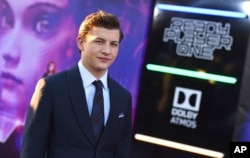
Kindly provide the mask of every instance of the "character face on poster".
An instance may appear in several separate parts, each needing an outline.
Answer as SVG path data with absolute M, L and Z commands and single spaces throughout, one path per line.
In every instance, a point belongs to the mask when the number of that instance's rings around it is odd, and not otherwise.
M 69 11 L 73 1 L 65 0 L 28 0 L 24 1 L 8 0 L 0 0 L 0 121 L 0 142 L 4 142 L 18 124 L 23 124 L 25 119 L 26 111 L 37 80 L 42 77 L 47 68 L 47 64 L 51 61 L 55 62 L 56 67 L 60 70 L 64 69 L 63 64 L 67 63 L 72 57 L 74 52 L 72 49 L 76 35 L 76 26 L 73 20 L 72 12 Z

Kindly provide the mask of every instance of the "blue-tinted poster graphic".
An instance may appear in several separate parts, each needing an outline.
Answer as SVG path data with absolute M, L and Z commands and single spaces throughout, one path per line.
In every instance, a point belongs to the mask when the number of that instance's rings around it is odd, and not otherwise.
M 121 21 L 125 36 L 120 48 L 119 54 L 117 60 L 109 71 L 111 76 L 127 88 L 128 88 L 134 97 L 133 103 L 135 103 L 137 84 L 139 76 L 140 64 L 144 49 L 148 17 L 150 4 L 150 0 L 138 0 L 134 1 L 130 0 L 119 1 L 113 0 L 109 1 L 97 0 L 21 0 L 0 0 L 0 157 L 11 158 L 19 157 L 19 153 L 23 127 L 29 102 L 35 87 L 35 85 L 39 78 L 67 69 L 79 60 L 80 56 L 76 47 L 76 38 L 79 25 L 81 21 L 88 13 L 101 9 L 113 13 L 118 16 Z

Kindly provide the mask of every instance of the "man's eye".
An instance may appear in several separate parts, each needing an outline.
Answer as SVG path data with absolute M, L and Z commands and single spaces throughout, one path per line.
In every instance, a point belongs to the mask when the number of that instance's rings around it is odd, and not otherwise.
M 101 44 L 103 44 L 105 42 L 101 40 L 97 40 L 96 43 Z
M 116 43 L 112 43 L 112 46 L 117 47 L 120 45 Z
M 35 20 L 33 25 L 35 31 L 38 35 L 47 36 L 45 35 L 50 35 L 55 31 L 57 31 L 56 28 L 58 25 L 58 18 L 54 16 L 46 14 L 45 14 L 38 16 Z

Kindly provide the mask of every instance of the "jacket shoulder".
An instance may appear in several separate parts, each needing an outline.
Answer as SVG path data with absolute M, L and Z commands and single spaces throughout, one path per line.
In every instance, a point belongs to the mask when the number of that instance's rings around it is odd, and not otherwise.
M 108 83 L 111 90 L 118 91 L 119 91 L 119 94 L 121 95 L 124 94 L 122 95 L 127 95 L 131 96 L 131 94 L 128 89 L 127 89 L 115 80 L 114 79 L 109 77 Z
M 72 68 L 58 72 L 58 73 L 48 76 L 45 78 L 44 78 L 46 82 L 46 83 L 50 84 L 59 85 L 57 84 L 62 84 L 62 82 L 66 82 L 68 75 L 73 72 L 78 70 L 76 66 L 73 66 Z

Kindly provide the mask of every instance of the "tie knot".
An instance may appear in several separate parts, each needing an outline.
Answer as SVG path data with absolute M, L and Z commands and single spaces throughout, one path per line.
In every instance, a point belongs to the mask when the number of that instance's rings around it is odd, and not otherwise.
M 93 82 L 94 85 L 97 90 L 101 90 L 103 85 L 102 86 L 102 82 L 99 80 L 97 80 Z

